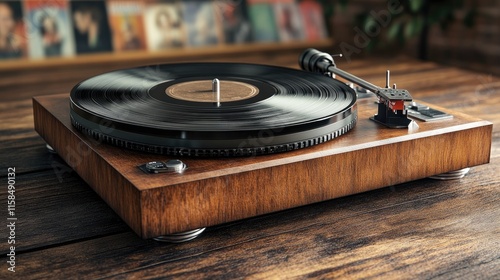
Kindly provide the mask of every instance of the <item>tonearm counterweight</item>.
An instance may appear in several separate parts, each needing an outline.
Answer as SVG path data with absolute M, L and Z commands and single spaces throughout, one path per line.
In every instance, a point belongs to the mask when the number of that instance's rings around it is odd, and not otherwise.
M 379 87 L 369 82 L 336 67 L 333 57 L 329 54 L 310 48 L 303 52 L 299 59 L 299 64 L 303 70 L 314 72 L 320 72 L 332 76 L 337 75 L 370 91 L 376 94 L 379 98 L 378 107 L 378 113 L 369 119 L 373 119 L 372 120 L 392 128 L 406 128 L 412 122 L 407 116 L 407 111 L 405 105 L 405 101 L 412 101 L 412 97 L 408 91 L 404 89 L 397 89 L 396 86 L 390 87 L 389 82 L 389 70 L 386 74 L 386 88 Z

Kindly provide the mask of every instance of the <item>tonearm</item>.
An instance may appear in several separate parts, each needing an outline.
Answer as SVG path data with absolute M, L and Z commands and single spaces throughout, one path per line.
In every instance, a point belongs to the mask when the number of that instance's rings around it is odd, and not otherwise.
M 386 72 L 386 88 L 379 87 L 369 82 L 336 67 L 333 57 L 329 54 L 310 48 L 303 52 L 299 59 L 299 64 L 303 70 L 314 72 L 320 72 L 332 76 L 337 75 L 370 91 L 378 96 L 378 113 L 369 119 L 392 128 L 406 128 L 412 121 L 408 119 L 405 101 L 412 101 L 412 97 L 408 91 L 404 89 L 397 89 L 396 86 L 390 87 L 389 82 L 389 71 Z

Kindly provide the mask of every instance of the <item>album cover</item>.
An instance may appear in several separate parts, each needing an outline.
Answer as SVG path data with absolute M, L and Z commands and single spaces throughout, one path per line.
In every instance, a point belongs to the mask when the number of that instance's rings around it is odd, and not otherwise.
M 309 41 L 315 41 L 327 38 L 327 33 L 324 18 L 323 9 L 322 4 L 315 0 L 304 0 L 299 2 L 299 9 L 301 16 L 303 22 L 305 39 Z
M 276 27 L 276 23 L 273 10 L 272 3 L 274 1 L 266 0 L 247 0 L 248 6 L 248 12 L 252 27 L 254 40 L 258 42 L 274 42 L 279 40 L 278 35 Z
M 75 53 L 75 49 L 69 13 L 68 1 L 64 0 L 55 1 L 49 0 L 26 0 L 24 4 L 27 21 L 28 42 L 29 50 L 29 54 L 31 58 L 57 57 L 64 56 L 70 56 Z
M 113 44 L 115 51 L 143 50 L 146 49 L 146 40 L 143 15 L 144 11 L 144 6 L 142 2 L 138 1 L 108 0 L 107 4 L 109 19 L 113 40 Z
M 301 17 L 299 13 L 298 7 L 295 0 L 277 0 L 273 6 L 274 10 L 280 42 L 296 41 L 304 39 L 303 32 L 303 27 Z
M 214 1 L 215 14 L 218 19 L 220 19 L 220 26 L 222 26 L 224 42 L 230 44 L 235 44 L 244 43 L 252 41 L 252 35 L 251 24 L 248 18 L 247 13 L 246 5 L 245 1 L 237 0 L 229 1 Z
M 87 53 L 106 52 L 112 51 L 112 45 L 110 28 L 109 26 L 106 6 L 104 1 L 82 1 L 70 1 L 71 15 L 73 26 L 74 40 L 76 47 L 76 52 L 79 54 Z
M 26 57 L 26 38 L 27 36 L 23 19 L 23 9 L 20 1 L 0 1 L 0 59 L 14 59 L 24 57 Z
M 184 18 L 186 23 L 188 43 L 191 46 L 206 46 L 218 44 L 219 40 L 218 24 L 215 19 L 213 1 L 183 1 Z
M 181 6 L 178 1 L 165 1 L 161 2 L 151 3 L 146 6 L 145 15 L 145 24 L 147 36 L 147 45 L 150 50 L 158 50 L 183 47 L 185 44 L 185 38 L 184 23 Z

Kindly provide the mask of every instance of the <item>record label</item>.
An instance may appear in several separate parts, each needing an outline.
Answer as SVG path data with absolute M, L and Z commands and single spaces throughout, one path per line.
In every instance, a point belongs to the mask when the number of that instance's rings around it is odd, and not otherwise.
M 216 98 L 212 88 L 212 80 L 200 80 L 198 81 L 191 81 L 179 83 L 169 86 L 166 90 L 167 95 L 173 98 L 181 100 L 197 102 L 214 102 Z M 258 94 L 259 92 L 258 88 L 250 84 L 241 82 L 221 80 L 220 83 L 220 102 L 230 102 L 243 100 L 251 98 Z

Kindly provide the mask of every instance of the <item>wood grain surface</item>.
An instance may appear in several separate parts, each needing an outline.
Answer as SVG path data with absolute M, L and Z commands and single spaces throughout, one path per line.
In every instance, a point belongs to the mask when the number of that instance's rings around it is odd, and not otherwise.
M 149 238 L 211 226 L 380 188 L 487 163 L 490 157 L 492 125 L 488 122 L 456 112 L 448 111 L 454 118 L 445 121 L 427 122 L 418 121 L 418 130 L 392 129 L 380 125 L 368 119 L 377 111 L 376 96 L 357 101 L 358 120 L 355 128 L 338 138 L 319 145 L 289 152 L 255 157 L 225 158 L 181 158 L 188 167 L 182 174 L 147 174 L 136 167 L 142 164 L 157 160 L 168 160 L 177 158 L 130 151 L 103 143 L 78 132 L 70 123 L 68 94 L 57 94 L 33 98 L 35 129 L 69 166 L 79 174 L 137 234 L 144 238 Z
M 409 59 L 356 61 L 336 65 L 376 84 L 384 84 L 384 69 L 391 68 L 393 82 L 411 91 L 414 98 L 493 122 L 493 139 L 490 164 L 475 167 L 464 179 L 449 182 L 424 179 L 381 189 L 209 228 L 197 239 L 185 244 L 166 244 L 140 239 L 88 185 L 62 163 L 58 156 L 47 153 L 43 141 L 33 130 L 31 96 L 41 93 L 34 88 L 20 93 L 7 86 L 3 87 L 0 96 L 0 152 L 1 180 L 6 181 L 6 167 L 15 166 L 17 181 L 16 197 L 18 220 L 16 255 L 17 259 L 16 278 L 30 279 L 57 278 L 136 278 L 145 279 L 167 277 L 199 279 L 233 278 L 313 278 L 416 279 L 495 279 L 500 273 L 500 145 L 500 78 Z M 0 278 L 12 277 L 6 266 L 7 243 L 3 240 L 0 244 Z M 296 57 L 259 60 L 265 63 L 296 67 Z M 7 201 L 5 188 L 0 193 L 0 201 Z M 3 226 L 0 235 L 8 236 Z M 63 72 L 58 79 L 65 80 Z M 1 83 L 8 83 L 2 76 Z

